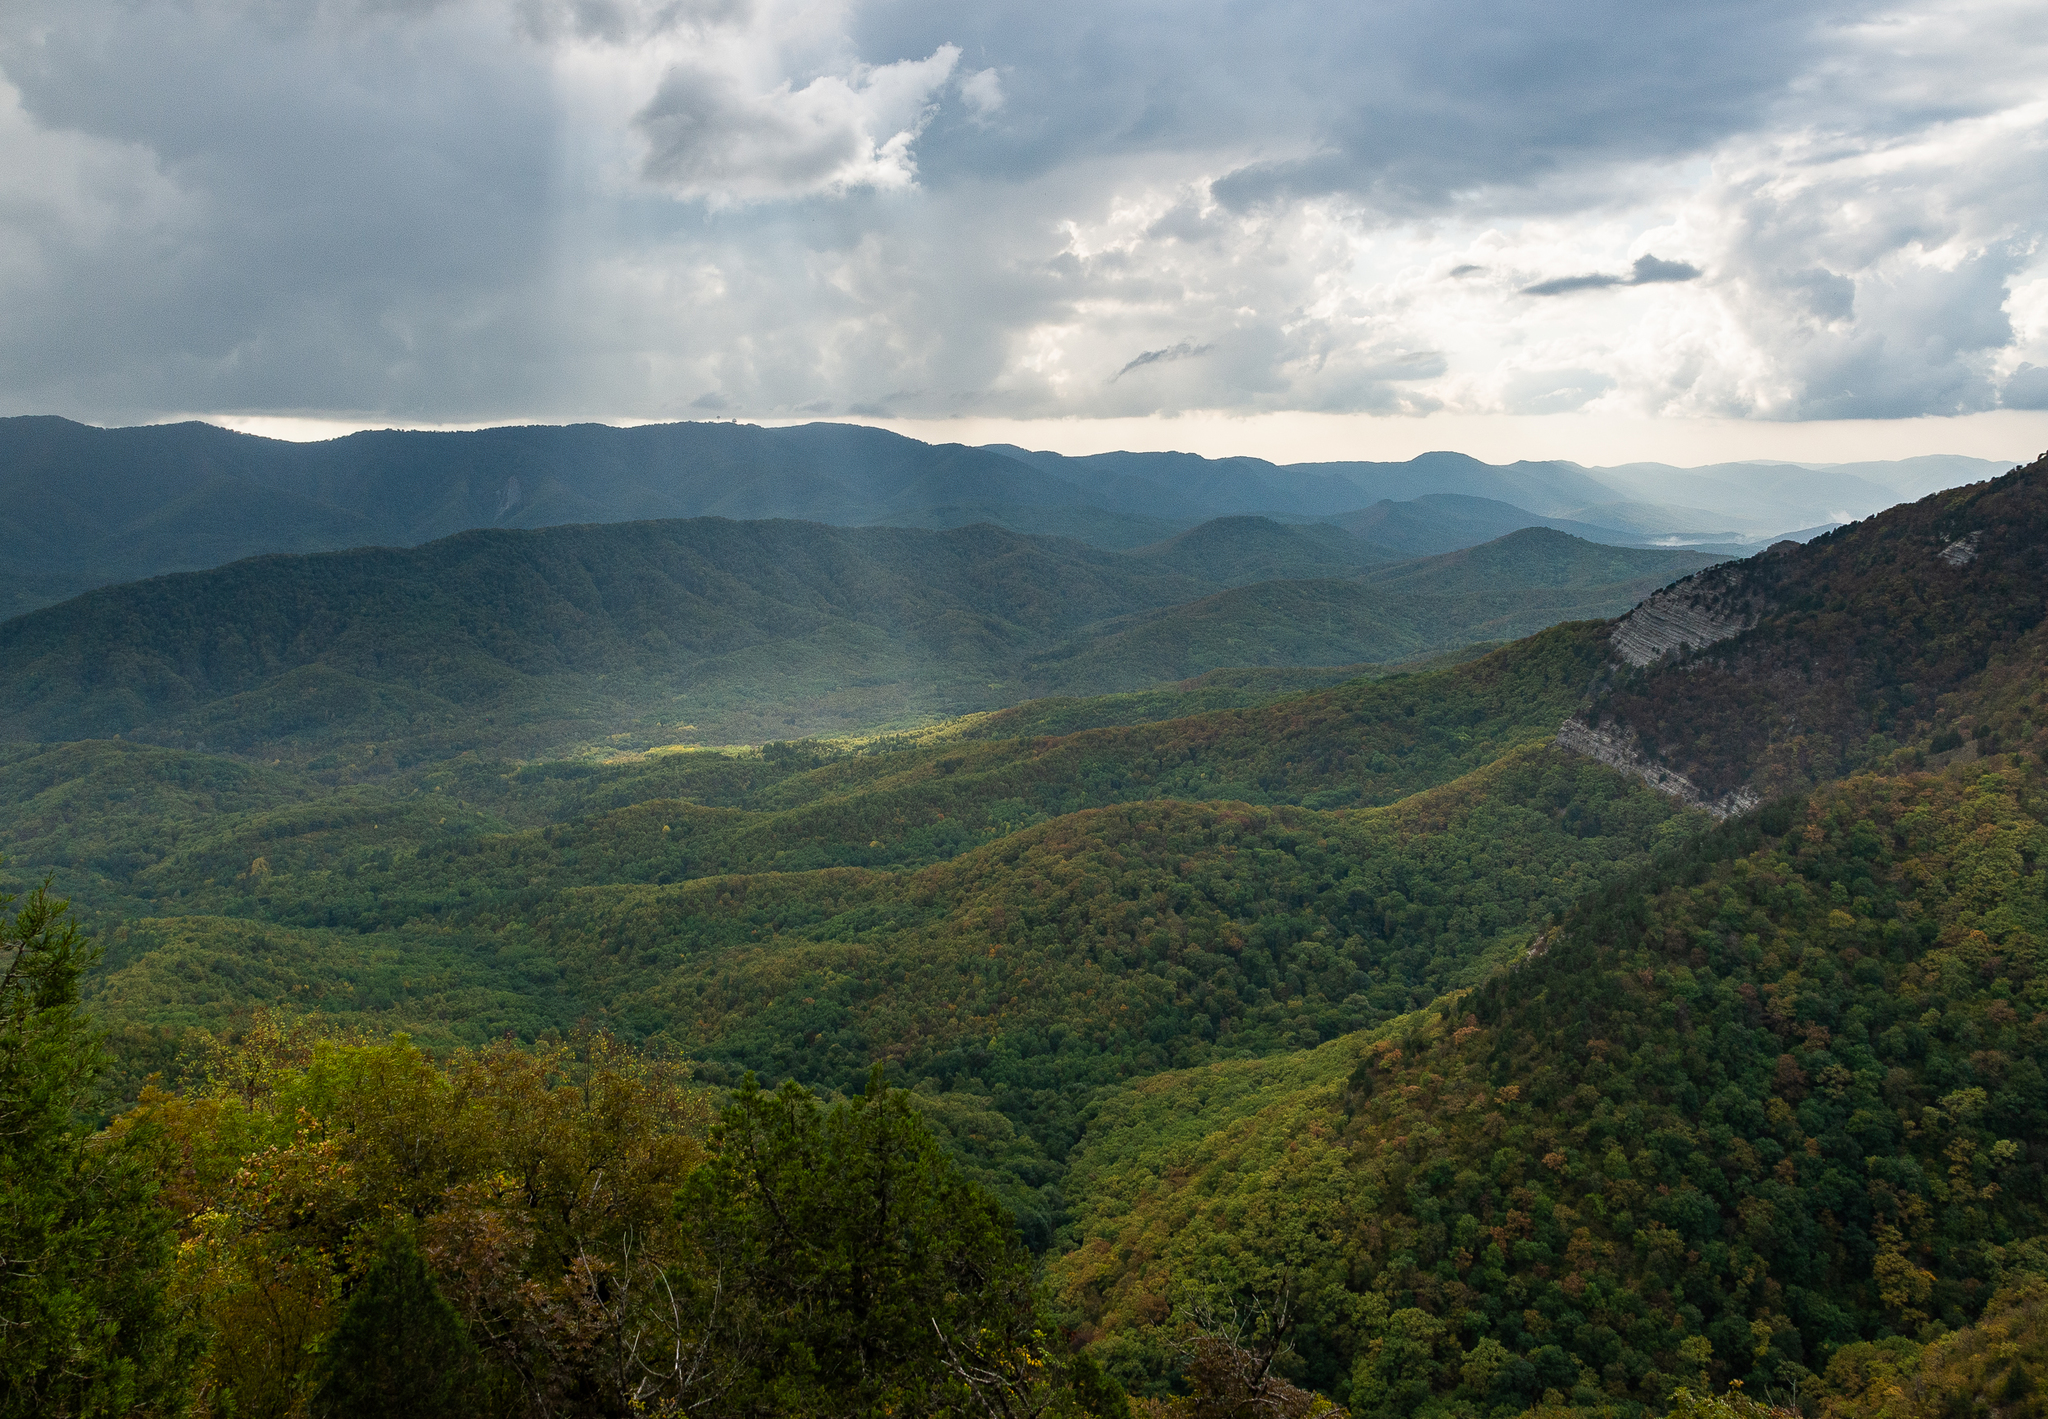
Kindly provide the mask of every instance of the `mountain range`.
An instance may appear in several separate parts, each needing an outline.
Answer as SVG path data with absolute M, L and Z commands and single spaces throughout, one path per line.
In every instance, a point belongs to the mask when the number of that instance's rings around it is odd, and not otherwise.
M 1720 465 L 1684 471 L 1643 464 L 1601 471 L 1555 462 L 1488 465 L 1457 453 L 1430 453 L 1402 463 L 1273 464 L 1259 459 L 1120 453 L 1075 458 L 1005 446 L 930 445 L 872 428 L 826 424 L 770 429 L 732 423 L 504 428 L 465 433 L 368 432 L 302 445 L 195 424 L 102 430 L 49 416 L 0 419 L 0 493 L 40 535 L 36 553 L 0 576 L 0 613 L 32 610 L 94 586 L 221 564 L 264 553 L 415 545 L 466 530 L 713 516 L 948 528 L 984 523 L 1122 550 L 1155 543 L 1212 518 L 1251 513 L 1298 523 L 1328 520 L 1365 544 L 1339 556 L 1359 564 L 1455 549 L 1536 524 L 1619 545 L 1671 543 L 1742 555 L 1764 538 L 1864 515 L 1929 485 L 1986 477 L 2003 466 L 1972 459 L 1921 459 L 1788 474 L 1789 465 Z

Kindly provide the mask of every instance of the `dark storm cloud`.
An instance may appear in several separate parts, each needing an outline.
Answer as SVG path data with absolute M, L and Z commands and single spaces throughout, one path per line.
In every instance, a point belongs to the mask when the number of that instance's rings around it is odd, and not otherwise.
M 1635 390 L 1647 404 L 1788 418 L 2031 407 L 2048 336 L 2007 309 L 2038 265 L 2048 181 L 2028 157 L 2041 40 L 1990 0 L 1902 9 L 1876 27 L 1833 0 L 1625 7 L 1617 0 L 1450 0 L 1438 6 L 1182 3 L 937 6 L 929 0 L 13 0 L 0 45 L 0 409 L 124 419 L 193 410 L 359 411 L 415 420 L 578 415 L 768 414 L 885 407 L 898 413 L 1129 414 L 1200 408 L 1356 410 L 1556 408 Z M 1629 310 L 1653 304 L 1667 321 L 1672 371 L 1652 376 L 1620 351 Z M 1543 273 L 1530 296 L 1698 282 L 1663 302 L 1518 300 L 1505 272 Z M 1512 344 L 1458 332 L 1546 319 L 1544 369 L 1520 369 Z M 1607 271 L 1601 252 L 1651 243 L 1686 254 Z
M 36 283 L 7 290 L 0 378 L 14 402 L 124 413 L 195 407 L 348 407 L 422 412 L 446 406 L 451 392 L 507 381 L 504 359 L 532 340 L 530 311 L 507 298 L 544 280 L 560 195 L 551 166 L 556 118 L 544 73 L 515 45 L 479 53 L 474 37 L 432 15 L 401 14 L 332 34 L 289 23 L 252 24 L 231 8 L 127 6 L 97 12 L 84 4 L 39 32 L 0 35 L 0 62 L 38 123 L 138 158 L 130 192 L 99 191 L 83 216 L 96 241 L 62 241 L 54 229 L 37 246 L 45 264 Z M 450 322 L 496 328 L 497 341 L 449 346 Z M 45 213 L 52 227 L 72 212 Z
M 922 54 L 938 41 L 960 44 L 964 66 L 1005 63 L 1006 121 L 993 139 L 943 122 L 922 145 L 927 178 L 1041 171 L 1082 154 L 1249 147 L 1272 155 L 1235 164 L 1210 189 L 1231 209 L 1332 192 L 1404 213 L 1438 207 L 1477 185 L 1526 185 L 1578 164 L 1682 155 L 1756 124 L 1823 45 L 1830 21 L 1849 7 L 1728 0 L 1688 6 L 1644 6 L 1619 0 L 1570 0 L 1547 6 L 1468 0 L 1421 6 L 1261 5 L 1254 23 L 1226 0 L 1125 7 L 999 3 L 961 9 L 897 0 L 863 8 L 855 30 L 865 50 Z

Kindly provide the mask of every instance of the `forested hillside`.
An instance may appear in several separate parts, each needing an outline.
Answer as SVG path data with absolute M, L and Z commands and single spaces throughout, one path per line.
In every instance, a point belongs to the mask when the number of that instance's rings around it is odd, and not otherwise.
M 1173 547 L 1128 555 L 981 526 L 946 531 L 699 520 L 461 534 L 424 547 L 254 559 L 225 568 L 109 588 L 0 625 L 0 734 L 20 740 L 126 737 L 369 773 L 465 752 L 538 757 L 584 747 L 747 742 L 913 726 L 1046 693 L 1145 690 L 1228 665 L 1303 666 L 1395 661 L 1626 608 L 1652 587 L 1712 560 L 1692 553 L 1601 548 L 1571 539 L 1533 559 L 1505 545 L 1482 567 L 1446 567 L 1412 591 L 1343 582 L 1277 581 L 1205 598 L 1232 576 L 1229 557 L 1178 555 Z M 1272 537 L 1315 546 L 1273 523 Z M 1560 587 L 1558 565 L 1583 565 Z
M 92 944 L 84 955 L 38 898 L 11 925 L 6 1027 L 77 1081 L 94 1074 L 77 1008 L 110 1032 L 97 1138 L 7 1074 L 0 1109 L 40 1109 L 37 1186 L 105 1225 L 132 1283 L 76 1282 L 74 1371 L 13 1350 L 10 1383 L 124 1385 L 216 1415 L 346 1409 L 338 1355 L 404 1354 L 376 1383 L 431 1384 L 433 1413 L 993 1413 L 1624 1417 L 1744 1412 L 1727 1387 L 1804 1414 L 2029 1413 L 2048 1360 L 2048 974 L 2048 679 L 2037 561 L 2048 540 L 2048 461 L 1661 590 L 1623 620 L 1574 619 L 1490 650 L 1362 671 L 1234 670 L 1104 698 L 1043 699 L 907 733 L 719 751 L 525 755 L 512 674 L 584 680 L 600 706 L 643 646 L 715 633 L 674 608 L 743 605 L 731 566 L 781 556 L 782 599 L 836 628 L 908 603 L 939 658 L 1041 641 L 1136 660 L 1116 598 L 1171 598 L 1200 556 L 1075 551 L 1001 532 L 847 534 L 795 524 L 673 524 L 463 537 L 440 548 L 576 547 L 583 553 L 465 562 L 475 594 L 436 580 L 428 553 L 387 554 L 356 582 L 348 558 L 248 563 L 207 603 L 107 592 L 15 623 L 17 729 L 176 707 L 188 744 L 69 738 L 0 748 L 0 823 L 9 891 L 53 875 Z M 1465 628 L 1661 580 L 1644 555 L 1540 530 L 1345 582 Z M 441 673 L 481 687 L 448 737 L 285 755 L 290 736 L 192 745 L 254 703 L 334 714 L 323 680 L 265 676 L 296 655 L 388 694 Z M 103 679 L 69 641 L 85 625 L 158 678 Z M 47 1242 L 48 1274 L 93 1277 L 75 1243 Z M 951 536 L 957 572 L 935 584 L 926 541 Z M 517 608 L 547 634 L 517 645 L 494 617 Z M 754 538 L 721 570 L 700 538 Z M 276 573 L 331 566 L 344 593 Z
M 1517 965 L 1403 1025 L 1325 1047 L 1315 1068 L 1234 1083 L 1226 1069 L 1160 1079 L 1080 1156 L 1067 1183 L 1080 1220 L 1055 1276 L 1106 1354 L 1128 1377 L 1164 1369 L 1160 1309 L 1180 1285 L 1244 1285 L 1297 1295 L 1299 1372 L 1365 1413 L 1518 1412 L 1553 1388 L 1582 1404 L 1656 1402 L 1675 1381 L 1744 1379 L 1753 1393 L 1850 1387 L 1872 1341 L 1925 1339 L 1971 1322 L 1999 1288 L 2048 1267 L 2040 945 L 2048 939 L 2042 778 L 2032 758 L 1903 779 L 1859 778 L 1721 830 L 1640 877 L 1591 895 Z M 1172 1125 L 1164 1150 L 1137 1152 L 1145 1135 L 1212 1090 L 1245 1097 L 1236 1119 Z
M 1578 715 L 1618 752 L 1684 777 L 1705 799 L 1743 792 L 1760 799 L 1800 790 L 1886 759 L 1902 745 L 1923 739 L 1929 752 L 1997 751 L 2002 724 L 1983 714 L 1987 667 L 2021 672 L 2041 659 L 2039 629 L 2048 613 L 2048 482 L 2031 472 L 1943 493 L 1834 532 L 1805 546 L 1707 570 L 1661 593 L 1620 623 L 1616 671 Z

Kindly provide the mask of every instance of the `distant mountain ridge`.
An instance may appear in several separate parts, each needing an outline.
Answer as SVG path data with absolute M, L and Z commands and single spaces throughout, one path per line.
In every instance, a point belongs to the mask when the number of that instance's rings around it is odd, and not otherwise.
M 1543 527 L 1590 541 L 1613 543 L 1622 535 L 1614 526 L 1560 518 L 1538 517 L 1519 507 L 1496 499 L 1453 493 L 1430 493 L 1404 502 L 1384 499 L 1368 507 L 1329 519 L 1330 523 L 1369 542 L 1409 556 L 1435 555 L 1473 546 L 1530 527 Z
M 266 552 L 303 552 L 375 545 L 411 546 L 477 527 L 528 527 L 702 516 L 754 519 L 795 516 L 841 524 L 895 521 L 969 499 L 998 509 L 1076 506 L 1075 490 L 1009 459 L 957 445 L 932 446 L 855 425 L 818 425 L 776 430 L 733 424 L 681 424 L 618 429 L 597 425 L 492 429 L 471 433 L 369 432 L 307 445 L 258 438 L 197 424 L 101 430 L 53 418 L 0 419 L 0 493 L 43 533 L 47 553 L 38 571 L 58 579 L 106 582 L 217 565 Z
M 2003 470 L 1978 460 L 1923 460 L 1797 475 L 1820 491 L 1804 500 L 1759 492 L 1790 465 L 1664 470 L 1641 464 L 1610 474 L 1552 461 L 1493 466 L 1459 453 L 1430 453 L 1405 462 L 1278 465 L 1255 458 L 1208 459 L 1187 453 L 1114 453 L 1075 458 L 1005 446 L 932 445 L 864 426 L 817 424 L 773 429 L 733 423 L 502 428 L 460 433 L 380 431 L 301 445 L 194 423 L 104 430 L 53 417 L 0 418 L 0 495 L 37 534 L 36 555 L 0 573 L 0 618 L 62 600 L 88 587 L 226 564 L 256 554 L 418 544 L 475 527 L 530 527 L 707 516 L 942 528 L 984 523 L 1118 549 L 1154 544 L 1213 518 L 1261 514 L 1290 522 L 1332 521 L 1370 544 L 1357 553 L 1327 542 L 1321 574 L 1399 556 L 1446 551 L 1539 524 L 1621 546 L 1668 538 L 1746 551 L 1731 535 L 1777 534 L 1878 510 L 1898 487 Z M 1668 506 L 1676 490 L 1737 501 L 1748 521 L 1702 508 Z M 1224 578 L 1241 583 L 1274 573 L 1247 566 Z
M 1950 454 L 1838 465 L 1736 462 L 1686 468 L 1648 462 L 1593 468 L 1563 461 L 1526 461 L 1494 466 L 1465 454 L 1438 450 L 1401 462 L 1346 461 L 1278 465 L 1248 456 L 1213 460 L 1186 453 L 1112 453 L 1070 457 L 1001 443 L 988 448 L 1095 491 L 1106 508 L 1155 512 L 1168 507 L 1216 515 L 1236 511 L 1346 520 L 1371 503 L 1450 495 L 1508 504 L 1536 520 L 1567 519 L 1597 526 L 1620 540 L 1682 532 L 1756 535 L 1868 516 L 1902 500 L 2004 473 L 2012 463 Z

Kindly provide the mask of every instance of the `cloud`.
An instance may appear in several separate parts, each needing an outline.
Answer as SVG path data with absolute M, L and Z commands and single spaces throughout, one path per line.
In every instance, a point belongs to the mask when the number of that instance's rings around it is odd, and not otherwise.
M 1568 0 L 1538 12 L 1484 0 L 1448 0 L 1432 7 L 1328 9 L 1291 8 L 1306 50 L 1288 78 L 1314 97 L 1310 151 L 1249 161 L 1218 179 L 1216 198 L 1233 208 L 1338 194 L 1398 213 L 1439 210 L 1462 195 L 1497 187 L 1531 188 L 1577 168 L 1680 157 L 1751 129 L 1786 86 L 1827 55 L 1830 22 L 1848 7 L 1739 0 L 1688 6 L 1643 7 L 1620 0 Z
M 1200 345 L 1184 340 L 1173 346 L 1142 353 L 1132 359 L 1111 377 L 1112 383 L 1135 370 L 1152 365 L 1188 359 L 1207 354 L 1214 349 L 1214 345 L 1204 344 Z
M 1698 268 L 1684 262 L 1662 260 L 1649 253 L 1636 258 L 1626 285 L 1640 285 L 1683 282 L 1697 279 L 1702 273 Z
M 1525 415 L 1575 412 L 1616 386 L 1617 381 L 1611 376 L 1598 371 L 1581 369 L 1531 371 L 1514 376 L 1506 385 L 1507 412 Z
M 1835 0 L 1706 0 L 1689 7 L 1457 0 L 1431 7 L 1189 3 L 1174 8 L 872 0 L 259 0 L 14 0 L 0 54 L 0 409 L 124 421 L 202 411 L 333 413 L 419 421 L 686 416 L 712 398 L 739 418 L 884 408 L 905 416 L 1117 417 L 1195 410 L 1408 413 L 1554 410 L 1761 419 L 1876 417 L 2039 406 L 2048 342 L 2048 110 L 2037 89 L 2048 40 L 2022 0 L 1906 0 L 1875 17 Z
M 1620 276 L 1596 273 L 1570 277 L 1556 278 L 1537 283 L 1523 288 L 1523 295 L 1548 296 L 1566 294 L 1580 290 L 1597 289 L 1626 284 L 1626 278 Z
M 516 11 L 529 34 L 545 43 L 570 37 L 598 40 L 614 44 L 639 44 L 687 27 L 728 24 L 745 19 L 750 9 L 749 0 L 515 0 Z M 364 3 L 394 8 L 405 6 L 423 9 L 453 0 L 364 0 Z
M 1696 279 L 1703 273 L 1697 268 L 1685 262 L 1667 261 L 1647 254 L 1636 259 L 1630 275 L 1591 274 L 1547 280 L 1522 288 L 1523 295 L 1552 296 L 1583 290 L 1623 286 L 1677 283 Z
M 976 118 L 985 120 L 1001 109 L 1005 101 L 999 71 L 994 68 L 986 68 L 967 75 L 961 79 L 958 86 L 961 99 Z
M 2004 384 L 2001 391 L 2000 404 L 2008 408 L 2030 410 L 2048 410 L 2048 368 L 2037 367 L 2030 362 L 2022 362 Z
M 732 74 L 698 63 L 679 63 L 669 70 L 653 98 L 633 120 L 650 144 L 643 170 L 646 176 L 680 195 L 727 204 L 795 197 L 854 188 L 899 189 L 913 185 L 917 174 L 911 147 L 932 116 L 931 99 L 951 75 L 961 51 L 943 44 L 926 59 L 855 69 L 850 75 L 821 75 L 799 89 L 785 81 L 766 91 L 753 91 Z

